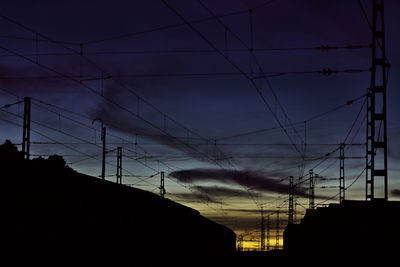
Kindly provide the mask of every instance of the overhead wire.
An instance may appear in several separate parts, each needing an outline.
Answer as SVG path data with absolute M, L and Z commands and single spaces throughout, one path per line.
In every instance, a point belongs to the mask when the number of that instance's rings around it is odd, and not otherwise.
M 20 55 L 24 59 L 45 69 L 69 80 L 79 84 L 91 92 L 107 101 L 109 103 L 113 105 L 126 112 L 132 116 L 141 120 L 147 124 L 163 133 L 168 137 L 178 141 L 180 143 L 192 150 L 196 151 L 200 153 L 204 159 L 214 163 L 222 168 L 223 168 L 222 164 L 203 152 L 200 152 L 195 148 L 193 146 L 174 136 L 173 136 L 165 130 L 139 115 L 130 110 L 113 100 L 104 96 L 104 95 L 95 90 L 91 87 L 68 75 L 40 63 L 37 63 L 33 60 L 24 56 Z M 11 53 L 18 55 L 18 53 L 5 47 L 0 44 L 0 48 L 5 50 Z
M 256 64 L 258 66 L 259 72 L 263 72 L 261 65 L 255 55 L 253 50 L 254 46 L 252 42 L 253 38 L 253 33 L 252 35 L 253 28 L 252 24 L 250 25 L 251 29 L 250 43 L 250 47 L 234 32 L 219 18 L 200 0 L 197 0 L 198 3 L 212 15 L 213 15 L 216 21 L 227 29 L 250 53 L 250 57 Z M 303 141 L 299 135 L 297 131 L 279 100 L 270 82 L 266 79 L 268 87 L 272 93 L 276 102 L 279 106 L 284 114 L 285 118 L 289 123 L 295 134 L 299 137 L 301 141 Z M 236 69 L 240 70 L 239 72 L 247 78 L 253 79 L 253 74 L 248 75 L 242 70 L 233 64 Z M 262 99 L 265 100 L 264 96 L 259 92 L 263 89 L 257 87 L 255 83 L 250 80 L 250 81 L 259 93 Z M 278 117 L 272 109 L 269 109 L 277 121 L 280 122 Z M 249 9 L 250 18 L 250 23 L 252 23 L 252 9 Z M 229 60 L 227 61 L 232 65 L 233 61 Z M 296 151 L 300 152 L 295 145 L 294 146 Z M 213 49 L 219 50 L 214 46 Z M 229 59 L 226 56 L 225 59 Z M 222 55 L 224 53 L 219 53 Z
M 283 126 L 279 119 L 263 95 L 261 91 L 248 74 L 245 72 L 222 52 L 207 38 L 198 30 L 182 15 L 175 9 L 166 1 L 165 0 L 161 0 L 168 9 L 169 9 L 183 21 L 184 21 L 187 26 L 198 35 L 211 47 L 215 50 L 239 72 L 247 79 L 249 80 L 260 96 L 264 103 L 267 107 L 268 109 L 274 117 L 287 136 L 289 138 L 290 142 L 294 144 L 294 142 L 287 131 Z M 294 145 L 296 151 L 301 155 L 302 155 L 301 151 Z
M 129 33 L 123 34 L 117 36 L 105 38 L 94 40 L 83 42 L 83 44 L 88 45 L 97 44 L 102 42 L 116 40 L 135 36 L 154 32 L 161 31 L 174 28 L 181 27 L 187 25 L 184 23 L 174 23 L 176 24 L 165 25 L 167 26 L 156 27 L 152 29 L 137 31 Z M 220 18 L 222 18 L 244 14 L 248 12 L 248 8 L 245 9 L 236 11 L 224 14 L 217 16 Z M 277 1 L 278 0 L 268 0 L 270 1 L 265 1 L 265 2 L 255 6 L 251 7 L 252 10 L 262 8 Z M 213 17 L 209 17 L 191 21 L 191 23 L 197 24 L 200 23 L 209 21 L 215 19 L 214 15 Z
M 82 161 L 83 160 L 90 159 L 94 159 L 100 162 L 102 161 L 96 157 L 98 157 L 98 155 L 91 155 L 65 143 L 56 141 L 55 139 L 48 136 L 36 130 L 31 128 L 31 131 L 51 141 L 56 144 L 59 144 L 67 148 L 76 152 L 85 157 L 87 158 L 85 159 L 81 159 L 78 161 L 73 162 L 72 164 L 75 164 Z M 79 137 L 60 131 L 59 130 L 49 126 L 43 124 L 32 120 L 30 121 L 42 127 L 58 132 L 62 133 L 79 140 L 84 141 L 84 140 Z M 151 170 L 156 171 L 154 168 L 145 163 L 144 163 L 137 159 L 129 156 L 125 154 L 124 156 L 126 157 L 134 160 Z M 158 187 L 153 184 L 150 183 L 144 179 L 139 178 L 139 182 L 144 182 L 144 181 L 153 186 Z M 22 117 L 15 114 L 2 110 L 0 110 L 7 113 L 7 114 L 15 116 L 20 118 Z M 127 174 L 132 175 L 134 174 L 125 168 L 122 168 L 124 172 L 129 173 Z M 101 147 L 99 145 L 86 141 L 85 144 L 93 145 L 99 147 Z M 112 166 L 112 167 L 116 167 L 116 165 L 107 161 L 106 160 L 106 164 Z M 17 124 L 15 125 L 19 126 L 21 125 Z M 70 155 L 73 156 L 78 156 L 76 155 Z M 3 120 L 5 119 L 0 119 Z
M 107 76 L 110 78 L 158 78 L 191 77 L 207 77 L 207 78 L 215 76 L 215 77 L 228 76 L 242 76 L 244 73 L 232 72 L 199 72 L 195 73 L 148 73 L 126 74 L 120 74 Z M 342 70 L 322 69 L 324 70 L 308 71 L 294 71 L 272 72 L 245 72 L 246 75 L 261 75 L 251 78 L 254 79 L 277 77 L 289 75 L 299 75 L 320 74 L 325 76 L 334 74 L 343 73 L 354 73 L 369 72 L 369 69 L 346 69 Z M 0 76 L 0 78 L 5 79 L 32 79 L 55 78 L 64 78 L 59 76 L 42 76 Z M 100 76 L 85 76 L 69 75 L 70 77 L 77 78 L 81 78 L 90 77 L 87 79 L 97 79 L 101 80 L 103 78 Z
M 348 134 L 345 139 L 347 139 L 349 135 L 349 134 Z M 354 127 L 354 123 L 353 122 L 352 129 Z M 186 25 L 184 22 L 182 25 Z M 350 129 L 349 133 L 352 131 Z M 276 128 L 280 128 L 282 127 L 278 127 Z M 295 142 L 294 144 L 296 144 Z M 293 145 L 292 143 L 291 145 Z M 358 178 L 357 177 L 357 179 L 358 179 Z
M 56 70 L 40 63 L 12 50 L 0 45 L 0 48 L 10 53 L 20 57 L 40 67 L 56 74 L 68 80 L 78 83 L 85 88 L 104 99 L 109 103 L 117 107 L 149 125 L 155 129 L 159 130 L 161 132 L 165 135 L 176 140 L 181 143 L 185 146 L 192 150 L 197 150 L 194 147 L 182 140 L 173 136 L 165 130 L 139 115 L 141 114 L 136 114 L 113 100 L 105 96 L 79 80 L 69 75 Z M 193 131 L 187 128 L 161 111 L 156 107 L 141 97 L 120 81 L 114 79 L 118 84 L 136 96 L 143 101 L 148 105 L 161 114 L 166 118 L 175 123 L 179 126 L 184 128 L 187 132 L 194 133 Z M 19 26 L 28 31 L 35 33 L 39 36 L 45 39 L 52 41 L 52 39 L 38 32 L 23 24 L 11 19 L 4 15 L 0 14 L 0 18 L 1 17 Z M 111 76 L 91 60 L 84 56 L 83 55 L 82 51 L 78 52 L 60 43 L 54 42 L 66 49 L 79 55 L 92 65 L 99 69 L 103 73 L 107 76 Z M 222 168 L 224 167 L 217 161 L 213 159 L 204 153 L 202 153 L 204 158 Z M 233 165 L 229 160 L 227 165 Z M 201 136 L 196 133 L 196 135 Z M 203 139 L 207 138 L 202 137 Z
M 225 54 L 220 51 L 200 32 L 189 22 L 175 9 L 168 3 L 166 1 L 162 1 L 168 8 L 180 18 L 195 32 L 206 42 L 214 49 L 223 57 L 235 68 L 251 81 L 254 86 L 259 93 L 260 97 L 262 98 L 264 102 L 270 110 L 273 115 L 280 125 L 281 126 L 283 126 L 282 125 L 276 115 L 272 110 L 268 103 L 265 99 L 260 90 L 254 83 L 252 79 L 239 67 L 228 58 Z M 284 127 L 280 127 L 282 128 L 292 143 L 294 144 L 293 140 L 291 138 L 286 131 Z M 328 74 L 334 73 L 330 70 L 326 70 L 328 71 L 324 71 L 321 73 Z M 298 150 L 296 145 L 294 145 L 295 148 L 299 153 L 302 157 L 302 153 Z M 287 118 L 287 116 L 285 113 L 285 118 Z M 200 2 L 201 4 L 201 1 L 197 1 Z M 272 88 L 271 89 L 273 92 Z
M 341 145 L 345 145 L 345 151 L 347 152 L 350 147 L 349 145 L 353 145 L 352 144 L 360 129 L 362 125 L 361 123 L 360 126 L 357 130 L 351 141 L 347 146 L 346 144 L 347 140 L 349 137 L 354 128 L 355 124 L 356 124 L 360 117 L 361 112 L 363 111 L 367 100 L 365 97 L 364 100 L 356 116 L 343 141 L 341 144 Z M 320 172 L 318 173 L 320 174 L 324 172 L 331 167 L 337 162 L 338 158 L 334 161 L 334 162 Z M 360 145 L 366 145 L 364 144 L 366 143 L 362 144 Z M 340 148 L 339 146 L 338 149 Z M 360 157 L 363 158 L 365 157 Z
M 361 112 L 363 111 L 367 100 L 365 97 L 364 100 L 354 120 L 345 137 L 343 143 L 341 143 L 341 145 L 345 144 L 351 133 L 352 132 L 357 121 L 359 120 Z M 320 174 L 321 174 L 330 168 L 337 162 L 338 158 L 334 161 L 324 169 L 321 171 L 317 173 Z M 351 144 L 352 144 L 360 129 L 363 124 L 360 124 L 360 125 L 352 139 L 350 143 Z M 341 193 L 339 193 L 337 194 L 325 201 L 323 203 L 336 197 Z M 360 177 L 365 170 L 365 167 L 364 169 L 361 173 L 356 180 Z M 326 160 L 327 159 L 323 159 L 323 161 L 319 162 L 318 164 L 319 166 L 322 162 Z M 347 150 L 351 147 L 347 146 L 344 148 Z M 345 188 L 345 190 L 355 183 L 353 182 L 349 187 Z M 336 151 L 339 150 L 340 147 L 339 146 L 336 150 Z M 366 158 L 364 157 L 355 157 L 358 158 Z M 312 168 L 315 169 L 316 167 Z M 350 158 L 348 157 L 347 157 L 345 158 Z
M 89 121 L 93 121 L 93 117 L 91 117 L 85 114 L 77 112 L 73 110 L 63 107 L 60 106 L 53 103 L 49 103 L 47 102 L 34 97 L 31 97 L 32 100 L 44 105 L 69 113 L 75 116 L 80 117 Z M 143 133 L 131 133 L 131 135 L 135 135 L 136 137 L 140 136 L 147 137 L 153 137 L 158 138 L 156 137 L 161 137 L 162 135 L 149 134 Z M 123 138 L 121 140 L 126 143 L 131 143 L 132 141 L 127 140 Z M 108 124 L 113 127 L 117 128 L 117 125 L 114 124 L 109 122 Z M 201 138 L 189 137 L 189 139 L 197 140 Z M 188 140 L 188 137 L 176 136 L 178 138 L 187 138 Z M 58 114 L 58 112 L 57 111 L 53 111 L 53 113 Z M 66 117 L 66 114 L 62 116 Z M 115 138 L 119 138 L 121 137 L 117 137 Z
M 66 132 L 47 125 L 37 121 L 31 119 L 31 122 L 40 126 L 41 127 L 57 132 L 61 133 L 65 135 L 78 140 L 85 144 L 91 145 L 96 147 L 101 148 L 101 146 L 97 144 L 82 138 Z M 59 142 L 54 139 L 47 136 L 37 131 L 37 130 L 32 129 L 30 130 L 49 140 L 56 144 L 62 145 L 63 146 L 80 154 L 81 154 L 89 159 L 94 159 L 101 162 L 101 160 L 96 157 L 96 156 L 88 154 L 77 149 L 64 142 Z M 156 171 L 154 168 L 136 158 L 135 158 L 125 155 L 125 157 L 132 159 L 144 166 L 154 171 Z M 4 110 L 0 110 L 10 115 L 15 116 L 19 118 L 21 118 L 21 116 Z M 116 165 L 107 161 L 106 164 L 116 167 Z M 73 164 L 77 164 L 76 163 L 87 159 L 81 159 L 78 161 L 73 162 Z M 133 174 L 128 170 L 124 168 L 123 169 L 124 171 L 130 173 L 128 174 Z M 86 127 L 91 128 L 90 126 L 85 125 Z M 69 117 L 64 117 L 67 118 Z
M 365 94 L 362 95 L 357 97 L 349 100 L 344 103 L 337 106 L 333 108 L 323 112 L 310 117 L 303 121 L 294 122 L 293 124 L 295 125 L 299 125 L 313 121 L 329 114 L 337 111 L 343 108 L 351 105 L 357 102 L 362 99 L 367 95 Z M 250 135 L 261 133 L 273 130 L 276 130 L 282 128 L 279 126 L 275 126 L 277 127 L 273 127 L 247 132 L 237 134 L 218 138 L 215 139 L 219 141 L 222 140 L 237 138 L 245 136 Z M 283 127 L 287 127 L 289 126 L 285 126 Z
M 89 158 L 95 159 L 98 161 L 102 161 L 96 158 L 96 156 L 90 155 L 79 150 L 64 143 L 58 142 L 54 139 L 47 136 L 33 129 L 30 129 L 34 132 L 45 138 L 49 139 L 53 143 L 63 145 L 63 146 L 81 154 Z M 30 121 L 41 126 L 42 127 L 65 134 L 71 137 L 79 140 L 83 143 L 94 145 L 100 148 L 100 146 L 96 144 L 75 136 L 59 130 L 59 129 L 54 128 L 33 120 Z M 157 172 L 157 170 L 146 163 L 139 160 L 139 159 L 125 154 L 124 157 L 129 158 L 127 159 L 132 159 L 143 165 L 149 169 Z M 177 183 L 190 191 L 193 190 L 182 183 Z M 1 110 L 2 111 L 21 118 L 22 117 L 10 112 L 5 111 Z M 128 173 L 132 175 L 134 174 L 124 168 L 122 169 Z M 162 163 L 170 169 L 174 169 L 174 168 L 164 163 Z M 147 182 L 146 179 L 139 179 L 139 182 Z M 106 162 L 106 164 L 111 165 L 115 167 L 117 165 Z M 67 119 L 72 119 L 64 115 L 63 117 Z M 85 159 L 81 159 L 75 162 L 80 162 Z M 48 111 L 54 113 L 52 110 L 46 109 Z M 125 150 L 133 152 L 132 150 L 126 149 Z M 150 183 L 151 186 L 156 186 L 154 185 Z M 42 104 L 46 102 L 41 101 Z M 68 111 L 66 108 L 64 111 Z M 90 126 L 84 125 L 90 128 Z M 124 139 L 120 137 L 116 138 Z M 168 177 L 168 179 L 173 180 Z M 175 182 L 177 181 L 172 180 Z M 81 115 L 83 114 L 78 114 Z M 162 161 L 157 161 L 160 162 Z
M 152 171 L 157 171 L 156 169 L 145 163 L 141 161 L 137 158 L 132 157 L 124 153 L 124 157 L 135 160 L 149 169 L 154 170 Z M 164 165 L 169 169 L 175 169 L 169 163 L 167 166 L 167 164 L 159 160 L 157 161 L 161 163 Z M 93 143 L 88 143 L 90 142 L 83 140 L 79 140 L 84 142 L 80 143 L 80 144 L 84 143 L 85 144 L 89 144 L 98 146 L 97 144 Z M 70 149 L 70 146 L 66 145 L 64 144 L 66 143 L 62 143 L 55 141 L 52 143 L 59 144 L 63 145 Z M 131 152 L 137 153 L 138 152 L 134 151 L 125 148 L 124 150 Z M 82 155 L 91 158 L 95 158 L 95 156 L 91 156 L 86 154 Z M 141 148 L 145 153 L 146 154 L 151 155 L 151 154 L 142 148 Z M 91 129 L 93 127 L 80 123 L 81 124 Z M 182 186 L 183 186 L 187 189 L 189 188 L 181 183 L 177 183 Z M 70 117 L 63 115 L 63 117 L 67 119 L 71 119 Z M 48 128 L 57 131 L 57 129 L 50 127 L 45 126 L 47 127 Z M 43 101 L 40 101 L 40 103 L 45 104 L 50 104 Z M 66 109 L 62 109 L 65 111 L 70 112 L 70 110 Z M 46 110 L 54 113 L 52 110 L 46 109 Z M 123 138 L 115 136 L 117 138 L 124 140 Z M 139 182 L 143 182 L 143 179 L 139 179 Z M 75 149 L 74 149 L 73 150 L 77 152 L 79 151 Z M 57 107 L 58 106 L 52 105 L 53 107 Z M 76 114 L 81 116 L 83 115 L 81 114 Z M 32 121 L 36 124 L 38 122 Z M 40 123 L 41 127 L 45 125 L 43 125 Z M 138 145 L 138 147 L 140 147 L 137 143 L 134 145 Z M 82 158 L 79 162 L 83 160 Z M 77 160 L 74 164 L 78 162 Z M 96 159 L 100 161 L 100 160 L 96 158 Z M 107 134 L 110 135 L 110 133 Z M 58 114 L 60 113 L 55 113 Z
M 150 50 L 122 50 L 94 51 L 85 51 L 85 55 L 89 56 L 110 55 L 131 55 L 154 54 L 202 54 L 209 53 L 216 54 L 215 50 L 211 49 L 154 49 Z M 370 48 L 370 45 L 356 45 L 338 46 L 320 45 L 322 46 L 310 47 L 273 47 L 257 48 L 253 48 L 252 52 L 280 52 L 303 51 L 315 51 L 326 52 L 332 50 L 344 50 L 365 49 Z M 72 56 L 77 54 L 73 52 L 53 52 L 31 53 L 24 52 L 20 54 L 28 57 L 39 56 Z M 248 53 L 249 51 L 246 47 L 246 49 L 233 48 L 229 49 L 224 48 L 225 53 Z M 15 55 L 9 54 L 0 54 L 0 57 L 15 57 Z M 34 40 L 33 38 L 28 40 Z
M 56 114 L 62 117 L 72 121 L 88 128 L 92 130 L 96 130 L 90 125 L 88 125 L 71 118 L 71 117 L 64 115 L 61 114 L 52 110 L 46 108 L 44 109 L 48 111 Z M 131 142 L 128 140 L 119 136 L 115 135 L 111 133 L 108 133 L 107 135 L 121 140 L 123 145 L 124 144 L 130 144 Z M 76 115 L 83 117 L 83 118 L 92 120 L 91 118 L 81 114 L 72 111 L 68 109 L 62 108 L 63 111 L 69 112 Z M 150 155 L 152 154 L 147 151 L 136 141 L 137 142 L 133 143 L 135 146 L 135 148 L 138 148 L 146 154 Z M 171 166 L 171 164 L 168 164 L 168 165 L 164 162 L 158 159 L 156 161 L 162 164 L 169 169 L 180 169 L 177 167 Z M 41 104 L 45 104 L 53 106 L 51 107 L 60 108 L 54 104 L 50 104 L 43 101 L 40 101 Z M 125 150 L 129 151 L 133 153 L 137 154 L 137 151 L 133 151 L 125 148 Z M 106 143 L 109 144 L 114 144 L 110 142 L 109 142 Z M 113 143 L 115 144 L 120 144 L 122 143 Z M 113 124 L 110 125 L 113 126 Z

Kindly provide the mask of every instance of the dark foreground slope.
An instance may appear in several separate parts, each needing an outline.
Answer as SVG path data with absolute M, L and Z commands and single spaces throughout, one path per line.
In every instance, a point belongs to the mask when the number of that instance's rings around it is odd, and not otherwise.
M 399 254 L 400 226 L 399 228 L 400 214 L 400 202 L 377 199 L 369 202 L 363 201 L 344 201 L 339 204 L 331 204 L 327 207 L 321 207 L 314 210 L 307 210 L 306 214 L 301 223 L 297 225 L 289 225 L 284 232 L 284 244 L 287 257 L 312 266 L 397 266 Z
M 229 229 L 204 218 L 197 211 L 151 193 L 141 190 L 105 181 L 78 173 L 65 166 L 65 162 L 59 157 L 52 157 L 48 159 L 23 160 L 20 154 L 3 145 L 0 150 L 1 171 L 0 202 L 2 226 L 0 231 L 2 248 L 0 266 L 6 266 L 11 263 L 32 265 L 34 263 L 50 264 L 56 266 L 67 263 L 73 266 L 93 266 L 98 264 L 112 266 L 122 265 L 127 266 L 136 265 L 141 261 L 145 261 L 140 265 L 149 266 L 157 263 L 170 264 L 183 264 L 189 257 L 192 262 L 219 258 L 223 260 L 233 255 L 235 248 L 235 234 Z

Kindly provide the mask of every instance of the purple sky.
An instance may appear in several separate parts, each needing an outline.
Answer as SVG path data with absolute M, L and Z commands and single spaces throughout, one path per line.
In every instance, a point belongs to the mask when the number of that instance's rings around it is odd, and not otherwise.
M 4 0 L 0 12 L 0 105 L 10 104 L 25 96 L 32 96 L 32 142 L 56 142 L 65 144 L 32 144 L 32 155 L 61 154 L 75 170 L 95 176 L 100 174 L 101 163 L 100 124 L 92 124 L 93 118 L 102 118 L 107 128 L 107 179 L 115 180 L 116 146 L 123 146 L 124 183 L 158 193 L 159 175 L 151 176 L 160 171 L 171 173 L 166 182 L 167 197 L 200 210 L 202 214 L 227 225 L 238 232 L 249 230 L 257 237 L 259 218 L 258 210 L 262 204 L 266 210 L 287 210 L 287 176 L 297 177 L 307 174 L 311 168 L 322 177 L 335 178 L 339 177 L 338 144 L 344 141 L 362 105 L 370 77 L 371 51 L 367 47 L 371 41 L 371 33 L 357 1 L 283 0 L 219 0 L 167 1 L 170 8 L 161 1 L 32 1 Z M 399 85 L 400 39 L 397 33 L 400 25 L 398 0 L 386 0 L 386 50 L 391 64 L 388 87 L 389 190 L 396 190 L 389 198 L 395 200 L 399 187 L 400 133 Z M 16 143 L 21 143 L 23 103 L 0 111 L 0 142 L 9 139 Z M 339 185 L 337 180 L 317 181 L 318 204 L 338 194 L 338 188 L 322 188 Z M 365 108 L 364 108 L 346 142 L 365 143 Z M 347 159 L 346 164 L 346 184 L 351 184 L 364 168 L 365 159 Z M 363 174 L 345 194 L 350 199 L 364 199 L 365 176 Z M 349 146 L 346 155 L 353 157 L 364 157 L 365 146 Z M 298 202 L 299 217 L 309 203 L 303 192 L 307 188 L 300 188 Z M 311 49 L 322 45 L 337 46 L 364 46 L 359 49 L 336 49 L 329 51 Z M 363 70 L 358 72 L 323 75 L 313 72 L 325 70 Z M 363 4 L 370 17 L 371 1 L 363 0 Z M 261 72 L 273 76 L 250 81 L 252 77 L 262 76 Z M 304 153 L 304 140 L 307 144 L 304 162 L 299 154 Z M 183 177 L 182 173 L 191 175 L 191 179 Z M 343 105 L 356 98 L 352 105 Z

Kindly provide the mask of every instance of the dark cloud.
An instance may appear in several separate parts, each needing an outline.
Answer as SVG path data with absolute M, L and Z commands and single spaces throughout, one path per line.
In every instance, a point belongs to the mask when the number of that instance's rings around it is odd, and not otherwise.
M 400 190 L 398 189 L 394 189 L 390 191 L 392 196 L 394 196 L 399 197 L 400 195 Z
M 235 189 L 226 187 L 216 186 L 201 186 L 195 185 L 191 187 L 192 193 L 187 193 L 173 194 L 173 196 L 183 198 L 187 200 L 208 202 L 206 203 L 222 204 L 222 199 L 227 197 L 242 198 L 249 198 L 251 193 L 246 190 Z
M 171 193 L 172 196 L 178 198 L 179 200 L 184 199 L 186 203 L 187 202 L 202 202 L 208 204 L 208 203 L 217 204 L 223 204 L 222 202 L 215 199 L 208 195 L 196 192 L 191 192 L 193 193 Z
M 252 214 L 259 215 L 261 214 L 261 210 L 259 209 L 242 209 L 236 208 L 238 209 L 233 208 L 231 209 L 224 209 L 228 212 L 238 213 L 247 214 Z M 276 213 L 276 209 L 265 209 L 263 210 L 265 214 L 272 213 Z
M 216 169 L 192 169 L 190 170 L 184 170 L 171 172 L 169 175 L 181 182 L 186 183 L 190 183 L 198 181 L 213 181 L 228 184 L 234 184 L 242 186 L 251 190 L 256 190 L 262 192 L 273 192 L 287 194 L 289 190 L 288 185 L 283 183 L 279 177 L 271 177 L 261 171 L 249 171 L 243 170 L 244 171 Z M 299 188 L 296 195 L 303 196 L 308 196 L 303 189 Z
M 222 154 L 220 150 L 215 148 L 212 142 L 207 139 L 193 134 L 187 129 L 174 122 L 173 123 L 168 119 L 154 107 L 142 99 L 138 100 L 137 96 L 127 90 L 121 89 L 117 89 L 111 86 L 105 89 L 105 100 L 100 103 L 90 112 L 90 116 L 94 118 L 101 118 L 106 126 L 114 130 L 132 135 L 136 135 L 164 146 L 165 148 L 169 148 L 182 153 L 191 158 L 210 163 L 222 166 L 228 163 L 230 159 Z
M 246 190 L 242 190 L 224 187 L 216 186 L 193 186 L 195 187 L 191 187 L 200 193 L 205 194 L 209 196 L 216 197 L 231 197 L 246 198 L 250 197 L 251 194 L 252 193 Z

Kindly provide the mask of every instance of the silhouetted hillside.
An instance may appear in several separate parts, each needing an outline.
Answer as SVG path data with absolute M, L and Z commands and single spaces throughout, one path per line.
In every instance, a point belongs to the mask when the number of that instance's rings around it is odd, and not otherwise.
M 158 263 L 170 264 L 183 263 L 188 258 L 200 260 L 215 258 L 224 258 L 233 255 L 235 248 L 235 234 L 229 229 L 213 222 L 200 215 L 197 211 L 149 192 L 106 181 L 79 173 L 66 166 L 64 160 L 58 156 L 28 160 L 23 159 L 22 155 L 10 142 L 6 142 L 0 149 L 1 171 L 1 201 L 2 219 L 1 238 L 4 256 L 0 261 L 25 264 L 42 263 L 58 265 L 65 262 L 78 266 L 85 264 L 92 266 L 99 264 L 110 263 L 109 266 L 115 266 L 122 263 L 126 266 L 137 264 L 143 260 L 149 263 L 142 266 Z

